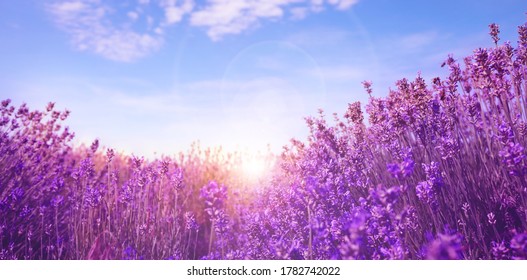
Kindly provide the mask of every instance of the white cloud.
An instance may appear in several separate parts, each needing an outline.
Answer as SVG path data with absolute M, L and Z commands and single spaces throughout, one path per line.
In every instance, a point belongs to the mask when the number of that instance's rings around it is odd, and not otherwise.
M 133 21 L 137 20 L 139 16 L 140 15 L 136 12 L 131 11 L 127 13 L 127 16 Z
M 84 1 L 59 1 L 48 5 L 48 10 L 53 16 L 56 23 L 63 30 L 70 34 L 73 46 L 79 50 L 92 52 L 112 60 L 126 62 L 130 62 L 143 57 L 160 48 L 164 39 L 154 34 L 144 33 L 135 31 L 130 28 L 116 26 L 110 19 L 111 8 L 96 0 L 86 0 Z M 131 15 L 127 15 L 132 18 L 137 14 Z
M 157 1 L 139 0 L 135 2 L 136 8 L 128 11 L 120 11 L 114 1 L 92 0 L 49 0 L 51 4 L 47 5 L 47 9 L 58 26 L 70 35 L 73 46 L 78 50 L 91 52 L 112 60 L 126 62 L 135 61 L 159 49 L 163 43 L 163 36 L 167 28 L 178 23 L 182 24 L 188 15 L 189 25 L 204 28 L 211 39 L 217 41 L 228 35 L 241 33 L 249 29 L 258 27 L 264 20 L 276 20 L 286 18 L 296 20 L 303 19 L 311 13 L 323 11 L 325 7 L 333 7 L 339 10 L 345 10 L 356 4 L 358 0 L 207 0 L 202 5 L 197 6 L 194 0 L 161 0 Z M 155 18 L 156 14 L 146 12 L 156 9 L 143 9 L 144 5 L 153 5 L 154 1 L 163 12 L 162 18 Z M 146 22 L 146 27 L 141 31 L 136 30 L 140 22 Z M 123 18 L 128 22 L 114 22 Z M 123 16 L 117 16 L 119 12 L 123 12 Z
M 177 7 L 168 7 L 165 11 L 166 20 L 168 24 L 171 24 L 179 22 L 182 19 L 184 12 L 183 10 Z
M 291 12 L 291 18 L 294 20 L 299 20 L 303 19 L 307 16 L 309 11 L 308 8 L 304 7 L 294 7 L 296 8 L 292 8 L 290 12 Z
M 399 43 L 398 45 L 402 48 L 406 50 L 411 50 L 420 49 L 429 45 L 439 39 L 438 33 L 433 31 L 427 31 L 429 32 L 424 32 L 411 34 L 404 36 L 399 39 Z
M 236 34 L 248 28 L 248 27 L 256 22 L 257 18 L 249 12 L 250 8 L 248 1 L 242 0 L 212 0 L 205 8 L 192 14 L 190 22 L 195 26 L 202 26 L 208 28 L 207 33 L 212 40 L 217 40 L 226 34 Z
M 163 29 L 159 27 L 158 27 L 154 29 L 154 32 L 159 35 L 162 35 L 163 33 Z
M 79 12 L 87 8 L 87 5 L 84 3 L 80 1 L 69 1 L 71 2 L 67 2 L 61 3 L 56 5 L 55 8 L 58 12 L 66 13 L 71 12 Z
M 312 11 L 318 12 L 322 10 L 323 10 L 324 0 L 311 0 L 310 6 Z
M 358 0 L 329 0 L 329 3 L 337 7 L 337 9 L 341 10 L 345 10 L 350 8 L 352 6 L 358 2 Z
M 165 14 L 165 18 L 166 24 L 170 25 L 176 23 L 180 22 L 182 20 L 184 15 L 190 13 L 194 9 L 194 4 L 193 0 L 185 0 L 181 1 L 171 0 L 165 0 L 161 2 L 161 6 L 164 8 Z M 178 2 L 182 2 L 179 6 Z
M 292 19 L 300 19 L 307 16 L 310 9 L 315 12 L 321 11 L 324 6 L 324 1 L 320 0 L 312 0 L 308 1 L 304 0 L 208 0 L 205 6 L 191 14 L 190 21 L 191 25 L 206 28 L 208 36 L 213 40 L 219 40 L 224 36 L 230 34 L 238 34 L 250 28 L 257 26 L 262 19 L 278 19 L 283 17 L 286 12 L 290 14 Z M 328 0 L 327 4 L 335 7 L 340 10 L 344 10 L 349 8 L 358 1 L 356 0 Z

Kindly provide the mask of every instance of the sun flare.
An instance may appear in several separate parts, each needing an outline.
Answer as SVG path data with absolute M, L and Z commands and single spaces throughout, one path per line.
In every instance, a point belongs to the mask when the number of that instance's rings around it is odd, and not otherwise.
M 249 159 L 243 163 L 242 169 L 244 174 L 249 177 L 252 178 L 258 178 L 262 176 L 265 173 L 266 169 L 266 163 L 264 160 L 260 159 Z
M 253 182 L 258 181 L 265 178 L 271 170 L 274 162 L 271 158 L 259 154 L 257 155 L 245 155 L 242 159 L 240 169 L 241 173 L 240 175 L 246 179 Z

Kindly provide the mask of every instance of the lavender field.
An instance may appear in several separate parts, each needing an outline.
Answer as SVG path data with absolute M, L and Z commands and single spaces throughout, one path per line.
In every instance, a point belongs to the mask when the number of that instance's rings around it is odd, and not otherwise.
M 473 55 L 464 58 L 448 57 L 442 67 L 449 69 L 449 75 L 426 81 L 420 76 L 398 80 L 385 98 L 377 97 L 369 81 L 363 83 L 369 101 L 363 113 L 360 103 L 351 101 L 344 116 L 328 118 L 321 110 L 319 116 L 305 118 L 310 131 L 306 141 L 292 140 L 279 156 L 261 154 L 252 159 L 243 152 L 232 153 L 195 146 L 177 156 L 150 160 L 100 147 L 96 139 L 90 147 L 73 147 L 74 133 L 62 124 L 71 112 L 55 108 L 69 105 L 51 103 L 40 111 L 3 100 L 0 107 L 0 259 L 155 259 L 368 259 L 527 259 L 527 28 L 527 24 L 519 27 L 517 44 L 499 42 L 499 26 L 490 24 L 490 36 L 496 47 L 474 50 Z M 248 167 L 259 164 L 264 173 L 258 178 L 246 172 Z

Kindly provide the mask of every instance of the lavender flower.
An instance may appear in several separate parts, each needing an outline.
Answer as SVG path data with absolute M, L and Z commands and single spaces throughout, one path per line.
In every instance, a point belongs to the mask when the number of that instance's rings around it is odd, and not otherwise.
M 491 213 L 487 214 L 487 216 L 489 224 L 494 225 L 496 224 L 495 215 L 493 212 L 489 212 Z
M 499 37 L 498 36 L 500 31 L 499 29 L 499 25 L 493 23 L 489 25 L 490 30 L 489 34 L 490 34 L 495 44 L 497 45 L 498 41 L 499 41 Z
M 512 249 L 513 259 L 523 259 L 523 260 L 527 259 L 527 234 L 525 233 L 517 233 L 511 240 L 510 245 L 511 251 Z
M 510 259 L 510 251 L 508 247 L 506 246 L 504 241 L 498 242 L 492 241 L 491 246 L 492 255 L 494 259 L 499 260 L 505 260 Z
M 525 172 L 525 165 L 524 160 L 526 156 L 524 151 L 524 147 L 518 143 L 508 142 L 503 148 L 503 149 L 499 151 L 499 155 L 502 159 L 502 163 L 506 166 L 509 171 L 509 174 L 516 176 L 522 176 Z
M 438 234 L 437 238 L 431 242 L 428 246 L 426 255 L 427 259 L 440 260 L 455 260 L 463 258 L 462 247 L 462 236 L 459 234 Z

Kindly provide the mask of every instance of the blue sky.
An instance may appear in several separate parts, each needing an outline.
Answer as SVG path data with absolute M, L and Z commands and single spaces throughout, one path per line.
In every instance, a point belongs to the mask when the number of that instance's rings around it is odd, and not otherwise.
M 308 133 L 302 117 L 316 114 L 321 107 L 329 117 L 334 112 L 342 114 L 350 101 L 368 101 L 360 82 L 368 79 L 373 82 L 374 95 L 384 96 L 397 79 L 414 77 L 420 71 L 425 78 L 444 75 L 446 70 L 439 66 L 450 52 L 458 58 L 470 54 L 476 47 L 490 47 L 492 42 L 488 34 L 488 24 L 495 22 L 501 26 L 501 38 L 515 43 L 517 26 L 525 22 L 527 7 L 524 1 L 399 1 L 377 0 L 156 0 L 105 1 L 101 0 L 0 1 L 0 99 L 10 98 L 17 104 L 27 102 L 31 108 L 43 108 L 48 101 L 56 102 L 58 108 L 68 108 L 73 112 L 67 123 L 76 134 L 77 142 L 89 142 L 98 137 L 102 144 L 124 152 L 146 155 L 172 154 L 189 148 L 193 141 L 199 140 L 202 146 L 222 146 L 226 149 L 264 150 L 268 143 L 276 153 L 293 137 L 303 139 Z

